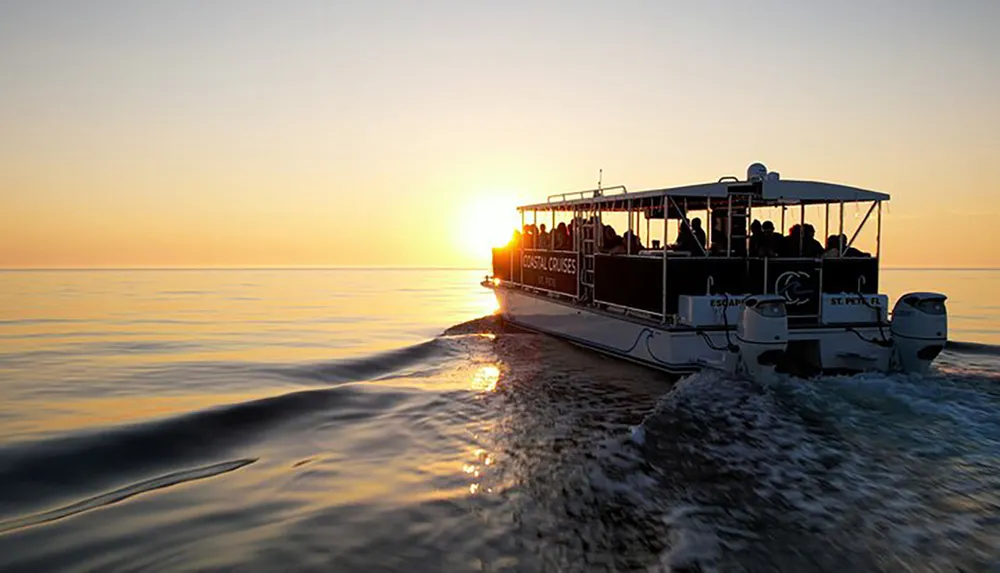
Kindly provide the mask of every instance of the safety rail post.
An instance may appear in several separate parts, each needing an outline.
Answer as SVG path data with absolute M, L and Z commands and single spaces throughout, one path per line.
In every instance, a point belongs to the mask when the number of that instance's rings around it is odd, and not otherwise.
M 707 220 L 705 223 L 706 244 L 705 247 L 707 255 L 707 249 L 709 249 L 713 239 L 714 234 L 713 215 L 713 209 L 712 198 L 708 197 L 706 206 L 707 210 Z M 686 204 L 685 209 L 686 211 Z
M 843 256 L 846 250 L 846 246 L 841 239 L 845 233 L 843 232 L 844 226 L 844 203 L 842 199 L 839 203 L 840 212 L 839 216 L 838 245 L 838 256 Z
M 880 259 L 881 232 L 882 220 L 882 201 L 880 200 L 876 203 L 878 204 L 877 219 L 876 242 L 876 259 Z
M 519 260 L 521 263 L 519 266 L 519 271 L 518 284 L 523 285 L 523 264 L 524 256 L 523 258 L 524 250 L 525 236 L 524 232 L 525 228 L 525 214 L 523 210 L 520 210 L 521 214 L 522 234 L 522 240 L 520 241 L 519 252 Z
M 732 256 L 732 236 L 734 212 L 733 207 L 733 198 L 730 194 L 728 203 L 727 222 L 727 238 L 726 236 L 727 250 L 726 257 L 729 258 Z
M 800 208 L 799 241 L 799 245 L 798 254 L 801 258 L 803 250 L 804 242 L 805 210 L 805 203 L 800 200 Z
M 825 216 L 824 235 L 824 240 L 827 240 L 829 236 L 829 220 L 830 208 L 829 210 L 830 204 L 825 202 Z
M 647 231 L 646 238 L 646 245 L 651 248 L 652 247 L 651 230 L 651 216 L 650 218 L 651 210 L 651 205 L 646 212 L 646 223 L 647 221 L 646 230 Z
M 626 203 L 628 222 L 628 228 L 629 240 L 626 241 L 626 254 L 631 256 L 631 248 L 632 220 L 632 203 L 631 199 L 627 199 Z
M 665 324 L 666 320 L 667 264 L 667 258 L 668 218 L 668 210 L 667 197 L 664 193 L 662 199 L 664 226 L 663 243 L 661 252 L 662 266 L 661 301 L 662 310 L 661 311 L 661 322 Z

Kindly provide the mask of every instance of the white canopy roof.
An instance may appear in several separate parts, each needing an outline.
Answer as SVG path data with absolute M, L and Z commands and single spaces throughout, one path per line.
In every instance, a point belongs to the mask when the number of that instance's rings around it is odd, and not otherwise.
M 597 203 L 607 210 L 622 210 L 626 208 L 622 203 L 631 202 L 634 208 L 642 204 L 654 204 L 652 200 L 666 196 L 678 201 L 686 199 L 704 204 L 709 199 L 724 199 L 732 193 L 752 193 L 754 206 L 880 201 L 891 199 L 888 194 L 839 184 L 815 181 L 779 180 L 758 181 L 725 181 L 635 192 L 625 192 L 624 187 L 612 188 L 620 191 L 613 194 L 597 194 L 598 189 L 550 197 L 548 202 L 522 206 L 518 210 L 571 210 L 575 207 Z M 577 195 L 576 199 L 567 199 L 566 195 Z

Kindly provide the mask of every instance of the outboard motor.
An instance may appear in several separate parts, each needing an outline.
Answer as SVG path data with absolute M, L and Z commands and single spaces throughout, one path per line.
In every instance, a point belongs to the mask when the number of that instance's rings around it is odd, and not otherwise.
M 947 313 L 945 303 L 947 297 L 943 294 L 921 292 L 904 294 L 897 302 L 893 310 L 891 325 L 895 364 L 902 372 L 923 374 L 928 371 L 931 363 L 945 346 L 947 339 Z
M 746 375 L 756 381 L 765 381 L 773 378 L 776 364 L 781 360 L 787 347 L 788 339 L 788 324 L 784 298 L 776 295 L 754 295 L 745 299 L 737 327 L 736 341 L 737 353 L 735 368 L 736 373 Z

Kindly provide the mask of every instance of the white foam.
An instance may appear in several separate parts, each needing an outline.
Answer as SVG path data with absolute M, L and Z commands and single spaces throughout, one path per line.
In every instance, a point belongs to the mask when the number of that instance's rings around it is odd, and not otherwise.
M 990 397 L 966 384 L 940 378 L 872 375 L 811 380 L 783 379 L 766 386 L 727 378 L 715 372 L 702 372 L 679 381 L 642 425 L 643 442 L 663 474 L 685 482 L 684 496 L 689 500 L 728 508 L 715 516 L 701 509 L 670 516 L 671 529 L 679 528 L 660 561 L 660 570 L 689 567 L 694 559 L 703 569 L 745 546 L 736 541 L 753 539 L 748 530 L 764 521 L 799 542 L 816 543 L 834 569 L 846 566 L 837 555 L 857 555 L 847 567 L 889 567 L 926 562 L 929 543 L 950 556 L 937 558 L 941 564 L 956 556 L 946 549 L 956 537 L 971 545 L 962 559 L 975 564 L 985 557 L 993 537 L 975 531 L 986 527 L 981 510 L 958 507 L 948 499 L 962 490 L 952 470 L 946 477 L 934 460 L 941 453 L 963 447 L 967 460 L 968 448 L 982 444 L 995 455 L 1000 443 L 1000 416 L 995 395 Z M 798 548 L 787 555 L 794 567 L 808 566 L 811 555 L 797 555 Z M 942 429 L 954 432 L 955 442 L 942 444 Z M 994 479 L 992 485 L 981 485 L 996 499 L 1000 489 Z M 782 551 L 782 546 L 766 539 L 768 553 Z M 683 474 L 697 468 L 692 477 Z
M 646 437 L 645 428 L 640 425 L 638 426 L 634 426 L 631 428 L 630 437 L 633 443 L 640 446 L 645 444 Z

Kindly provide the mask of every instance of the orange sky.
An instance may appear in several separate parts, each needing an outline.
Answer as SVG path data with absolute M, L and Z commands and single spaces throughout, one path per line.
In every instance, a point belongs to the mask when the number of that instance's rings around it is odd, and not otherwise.
M 462 2 L 299 3 L 295 8 L 249 3 L 136 5 L 130 2 L 5 4 L 0 10 L 0 267 L 245 266 L 381 265 L 483 266 L 488 260 L 488 243 L 517 219 L 513 206 L 559 192 L 592 187 L 601 167 L 606 185 L 621 183 L 637 189 L 715 180 L 722 175 L 742 175 L 751 161 L 762 161 L 787 178 L 828 180 L 893 194 L 885 221 L 883 260 L 886 266 L 1000 266 L 1000 187 L 990 170 L 1000 148 L 1000 52 L 987 25 L 1000 19 L 1000 3 L 971 1 L 955 9 L 933 2 L 914 2 L 905 10 L 853 5 L 809 8 L 777 0 L 738 10 L 721 4 L 580 2 L 571 12 L 558 3 L 514 2 L 491 6 Z

